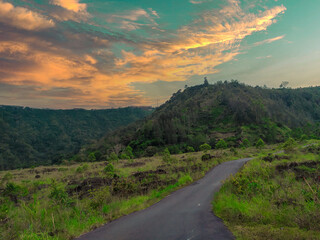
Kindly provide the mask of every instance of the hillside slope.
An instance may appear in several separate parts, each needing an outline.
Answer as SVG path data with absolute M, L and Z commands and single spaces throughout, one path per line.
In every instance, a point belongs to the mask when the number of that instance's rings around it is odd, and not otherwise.
M 229 146 L 238 146 L 247 138 L 252 145 L 260 138 L 269 143 L 283 142 L 289 135 L 299 138 L 303 133 L 314 134 L 316 129 L 314 126 L 320 122 L 320 87 L 314 87 L 294 89 L 270 89 L 248 86 L 234 81 L 230 82 L 219 82 L 213 85 L 205 84 L 187 88 L 174 94 L 167 102 L 158 108 L 147 118 L 115 132 L 102 139 L 98 144 L 86 150 L 86 154 L 97 152 L 101 155 L 108 157 L 113 152 L 117 154 L 126 153 L 125 146 L 131 146 L 134 156 L 151 156 L 167 147 L 171 153 L 186 152 L 191 145 L 196 151 L 202 143 L 209 143 L 213 148 L 219 139 L 224 139 Z
M 60 162 L 63 158 L 69 158 L 79 151 L 84 144 L 91 144 L 109 132 L 119 127 L 143 118 L 151 113 L 151 108 L 138 108 L 132 107 L 119 109 L 99 110 L 85 110 L 81 109 L 63 110 L 36 109 L 19 107 L 5 106 L 0 106 L 0 170 L 28 167 L 41 165 L 47 165 Z

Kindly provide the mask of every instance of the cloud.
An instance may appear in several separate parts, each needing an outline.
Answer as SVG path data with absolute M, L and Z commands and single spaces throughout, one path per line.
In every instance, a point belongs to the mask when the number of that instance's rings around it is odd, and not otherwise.
M 0 22 L 20 29 L 29 30 L 33 30 L 35 31 L 54 27 L 55 23 L 50 19 L 48 19 L 44 16 L 40 14 L 23 7 L 16 7 L 12 4 L 10 3 L 4 2 L 0 0 Z
M 187 80 L 193 76 L 201 76 L 218 72 L 216 66 L 232 60 L 241 53 L 240 43 L 244 38 L 256 32 L 265 30 L 274 23 L 275 18 L 286 10 L 284 6 L 278 6 L 256 14 L 244 12 L 240 7 L 238 1 L 230 0 L 227 5 L 222 8 L 203 12 L 191 23 L 182 27 L 176 31 L 170 30 L 163 30 L 162 36 L 137 33 L 132 30 L 156 27 L 160 28 L 156 21 L 160 15 L 152 9 L 145 10 L 140 8 L 115 14 L 104 15 L 108 24 L 99 30 L 97 24 L 93 27 L 86 22 L 69 23 L 65 25 L 59 24 L 51 31 L 36 33 L 32 32 L 27 34 L 23 31 L 14 31 L 3 29 L 7 33 L 0 41 L 0 66 L 0 84 L 20 93 L 11 95 L 10 102 L 17 104 L 31 104 L 31 106 L 39 106 L 43 103 L 47 107 L 61 108 L 76 107 L 95 108 L 116 107 L 132 105 L 147 105 L 151 104 L 152 99 L 145 97 L 144 93 L 135 89 L 133 83 L 152 83 L 158 81 L 174 82 Z M 4 99 L 10 95 L 0 88 L 0 98 Z M 68 12 L 84 11 L 81 7 Z M 125 45 L 125 50 L 119 51 L 119 45 Z
M 192 0 L 188 1 L 193 4 L 201 4 L 205 2 L 206 1 L 201 1 L 197 0 L 199 1 Z
M 150 8 L 148 13 L 145 9 L 139 8 L 137 9 L 132 10 L 128 11 L 125 11 L 119 14 L 113 14 L 108 16 L 107 18 L 107 22 L 110 23 L 115 23 L 117 28 L 118 28 L 129 31 L 140 29 L 145 26 L 149 26 L 153 27 L 158 26 L 158 25 L 154 19 L 159 17 L 158 13 L 154 10 Z
M 285 36 L 286 35 L 281 35 L 283 36 L 279 36 L 274 38 L 267 39 L 259 42 L 257 42 L 253 45 L 257 46 L 262 45 L 267 43 L 268 44 L 272 43 L 272 42 L 280 40 L 284 38 Z
M 239 48 L 241 40 L 255 32 L 266 30 L 273 22 L 275 18 L 287 9 L 283 6 L 278 6 L 258 14 L 246 13 L 239 7 L 239 1 L 234 0 L 230 0 L 228 5 L 220 10 L 212 10 L 204 13 L 192 23 L 181 28 L 174 37 L 169 40 L 150 44 L 146 44 L 142 47 L 145 51 L 141 54 L 135 54 L 131 52 L 122 51 L 123 56 L 116 61 L 116 65 L 126 81 L 130 81 L 134 82 L 136 78 L 141 82 L 153 82 L 158 80 L 169 81 L 185 81 L 191 76 L 212 74 L 217 72 L 216 66 L 234 59 L 240 52 Z
M 266 56 L 261 56 L 255 58 L 257 59 L 265 59 L 272 58 L 272 55 L 268 55 Z
M 86 11 L 87 5 L 84 3 L 79 3 L 79 0 L 51 0 L 51 2 L 52 4 L 60 6 L 70 11 L 72 11 L 77 12 Z

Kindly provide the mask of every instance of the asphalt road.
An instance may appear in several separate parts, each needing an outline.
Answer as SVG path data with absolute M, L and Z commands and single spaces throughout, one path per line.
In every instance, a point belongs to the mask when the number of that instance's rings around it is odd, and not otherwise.
M 220 164 L 209 172 L 201 179 L 196 182 L 173 193 L 159 202 L 148 208 L 120 218 L 101 227 L 78 238 L 80 240 L 208 240 L 213 239 L 217 240 L 234 239 L 233 235 L 225 226 L 221 220 L 212 213 L 212 201 L 214 193 L 218 191 L 221 186 L 221 181 L 226 179 L 229 175 L 237 172 L 249 158 L 245 158 Z

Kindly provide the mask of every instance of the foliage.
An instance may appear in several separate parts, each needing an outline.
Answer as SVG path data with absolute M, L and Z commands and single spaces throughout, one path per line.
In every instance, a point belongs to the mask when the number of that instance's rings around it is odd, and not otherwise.
M 284 151 L 287 153 L 292 152 L 297 143 L 296 142 L 293 138 L 290 137 L 283 145 Z
M 100 160 L 101 154 L 97 151 L 92 151 L 86 152 L 82 160 L 76 157 L 72 158 L 80 149 L 84 144 L 91 144 L 105 135 L 105 134 L 130 123 L 143 118 L 152 112 L 150 108 L 140 108 L 132 107 L 119 109 L 97 110 L 86 110 L 82 109 L 62 110 L 37 109 L 11 106 L 0 106 L 0 130 L 1 134 L 0 143 L 0 170 L 4 170 L 18 168 L 24 168 L 33 166 L 57 164 L 66 159 L 70 159 L 73 161 L 93 161 Z
M 228 146 L 226 142 L 222 139 L 220 139 L 215 146 L 216 149 L 226 149 Z
M 242 146 L 245 148 L 251 147 L 249 146 L 251 145 L 248 139 L 246 138 L 245 138 L 242 143 Z
M 109 157 L 110 160 L 113 161 L 117 161 L 119 159 L 117 154 L 113 152 L 112 152 Z
M 285 161 L 267 161 L 259 159 L 255 159 L 246 164 L 242 171 L 238 173 L 225 182 L 220 191 L 215 197 L 213 204 L 214 212 L 227 223 L 237 238 L 242 239 L 320 239 L 320 209 L 318 180 L 317 176 L 320 176 L 320 171 L 318 155 L 313 153 L 308 155 L 310 160 L 306 161 L 305 149 L 298 151 L 294 146 L 295 154 Z M 292 147 L 293 140 L 289 139 L 286 143 Z M 275 155 L 274 159 L 281 159 L 281 155 Z
M 256 148 L 260 149 L 265 145 L 264 141 L 260 138 L 256 143 L 255 147 L 256 145 Z
M 213 148 L 219 139 L 223 139 L 229 147 L 247 147 L 256 143 L 261 137 L 267 144 L 284 142 L 290 136 L 298 139 L 305 133 L 308 138 L 320 137 L 320 124 L 316 125 L 320 118 L 320 104 L 318 100 L 320 96 L 320 87 L 314 87 L 295 89 L 284 88 L 274 89 L 247 86 L 236 81 L 229 82 L 225 81 L 214 84 L 204 84 L 187 88 L 183 91 L 178 91 L 164 104 L 159 107 L 150 115 L 143 120 L 132 124 L 107 135 L 89 149 L 99 149 L 103 155 L 108 155 L 112 152 L 117 152 L 117 145 L 121 151 L 126 146 L 131 146 L 134 157 L 151 156 L 160 153 L 167 147 L 171 154 L 187 151 L 187 146 L 193 147 L 197 152 L 202 144 L 209 143 Z
M 205 172 L 221 162 L 234 159 L 228 150 L 223 154 L 215 154 L 202 161 L 201 158 L 203 153 L 197 152 L 191 154 L 171 155 L 168 149 L 163 153 L 171 158 L 165 164 L 159 156 L 138 159 L 132 163 L 124 160 L 111 162 L 106 166 L 106 162 L 89 162 L 82 164 L 75 164 L 67 166 L 38 167 L 7 172 L 0 172 L 0 179 L 6 179 L 0 189 L 0 239 L 53 239 L 57 240 L 74 239 L 84 233 L 122 216 L 145 208 L 155 203 L 177 189 L 204 176 Z M 239 149 L 239 155 L 247 156 L 251 150 Z M 36 174 L 40 174 L 41 178 L 35 178 Z
M 189 152 L 194 152 L 196 150 L 191 146 L 187 146 L 186 151 Z
M 108 173 L 114 173 L 115 170 L 113 165 L 114 164 L 111 163 L 107 164 L 107 165 L 104 169 L 105 172 Z
M 211 150 L 211 146 L 209 144 L 205 143 L 205 144 L 200 145 L 200 151 L 208 152 L 206 151 Z

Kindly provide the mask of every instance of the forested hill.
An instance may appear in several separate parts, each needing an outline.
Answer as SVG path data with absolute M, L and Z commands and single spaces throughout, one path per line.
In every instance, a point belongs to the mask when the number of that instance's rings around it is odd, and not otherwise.
M 243 140 L 252 145 L 261 138 L 268 143 L 280 142 L 291 136 L 298 138 L 313 134 L 319 136 L 320 104 L 320 87 L 314 87 L 294 89 L 283 88 L 277 89 L 271 89 L 247 86 L 236 81 L 229 82 L 219 82 L 213 85 L 205 84 L 187 88 L 174 94 L 167 102 L 155 110 L 146 120 L 135 123 L 104 138 L 97 144 L 88 149 L 85 154 L 96 154 L 104 158 L 119 156 L 123 153 L 127 155 L 133 151 L 134 156 L 151 156 L 167 147 L 171 153 L 185 152 L 193 149 L 197 150 L 201 144 L 207 143 L 215 147 L 218 140 L 223 139 L 230 146 L 236 147 L 243 144 Z M 130 146 L 129 151 L 124 148 Z
M 92 144 L 95 140 L 99 139 L 107 133 L 121 126 L 123 126 L 149 115 L 153 110 L 149 107 L 142 108 L 133 107 L 104 110 L 85 110 L 81 109 L 65 110 L 34 109 L 30 108 L 7 106 L 0 106 L 0 170 L 27 167 L 57 163 L 66 158 L 72 157 L 85 144 Z

